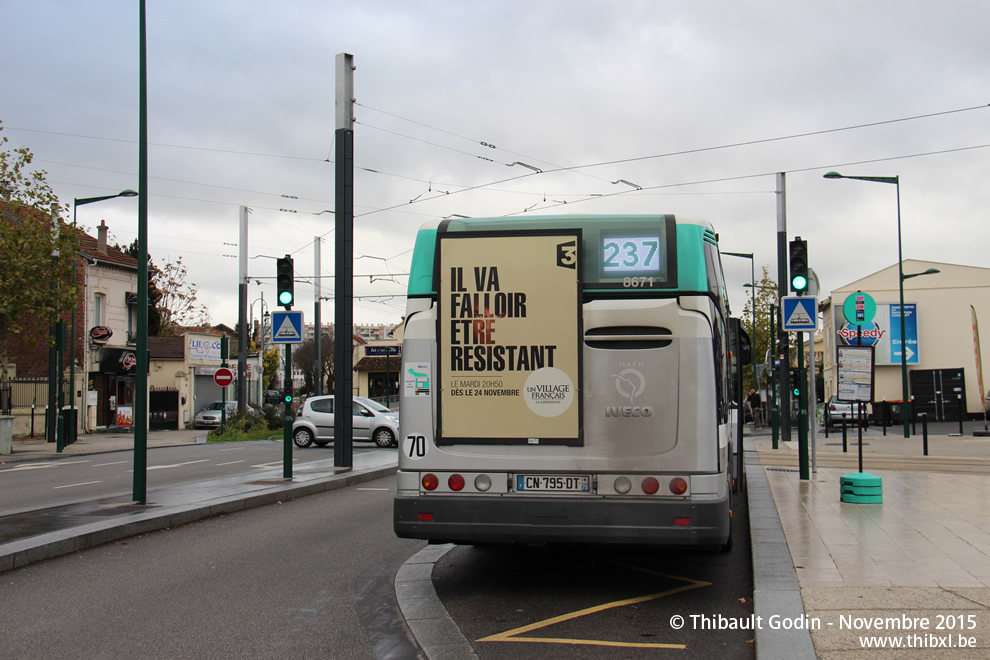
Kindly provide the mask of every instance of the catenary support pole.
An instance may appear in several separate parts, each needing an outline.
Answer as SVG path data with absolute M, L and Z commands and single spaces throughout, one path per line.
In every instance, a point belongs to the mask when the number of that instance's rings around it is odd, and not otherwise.
M 237 408 L 239 413 L 243 413 L 247 408 L 248 403 L 247 384 L 247 373 L 248 331 L 247 325 L 248 299 L 248 277 L 247 273 L 248 255 L 248 208 L 241 205 L 239 216 L 239 264 L 238 287 L 239 303 L 238 324 L 237 385 Z
M 786 216 L 786 182 L 785 173 L 781 172 L 776 175 L 777 221 L 778 295 L 780 299 L 786 296 L 788 291 L 788 282 Z M 779 371 L 780 419 L 780 433 L 785 441 L 789 441 L 791 428 L 790 413 L 790 392 L 789 375 L 790 357 L 788 333 L 782 331 L 783 319 L 779 318 L 778 323 L 780 347 L 780 351 L 783 356 L 782 367 Z
M 352 348 L 353 336 L 353 174 L 354 142 L 353 119 L 353 55 L 341 52 L 336 58 L 335 199 L 335 300 L 334 393 L 335 410 L 334 421 L 334 462 L 336 467 L 351 467 L 353 463 L 352 448 L 353 424 L 352 412 L 353 404 L 352 370 L 353 356 Z

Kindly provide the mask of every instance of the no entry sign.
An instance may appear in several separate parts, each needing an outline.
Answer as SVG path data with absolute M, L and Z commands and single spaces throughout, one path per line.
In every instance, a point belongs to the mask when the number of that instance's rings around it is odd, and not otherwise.
M 214 373 L 214 382 L 220 387 L 226 387 L 233 381 L 233 373 L 229 368 L 221 367 Z

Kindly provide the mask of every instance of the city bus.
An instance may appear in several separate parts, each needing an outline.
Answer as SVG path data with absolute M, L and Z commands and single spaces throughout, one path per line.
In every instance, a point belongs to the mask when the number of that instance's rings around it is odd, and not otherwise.
M 733 379 L 729 310 L 716 233 L 710 223 L 667 215 L 579 215 L 449 219 L 425 224 L 417 234 L 412 260 L 402 347 L 399 461 L 393 525 L 397 536 L 439 543 L 561 543 L 731 546 L 731 496 L 741 463 L 732 409 L 738 388 Z

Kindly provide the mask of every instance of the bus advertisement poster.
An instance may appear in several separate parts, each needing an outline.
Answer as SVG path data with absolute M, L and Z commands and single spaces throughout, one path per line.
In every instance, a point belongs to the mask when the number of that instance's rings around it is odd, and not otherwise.
M 569 230 L 564 232 L 524 231 L 506 234 L 464 233 L 441 234 L 439 242 L 438 294 L 439 344 L 437 385 L 440 395 L 439 443 L 581 444 L 580 349 L 581 311 L 580 231 Z

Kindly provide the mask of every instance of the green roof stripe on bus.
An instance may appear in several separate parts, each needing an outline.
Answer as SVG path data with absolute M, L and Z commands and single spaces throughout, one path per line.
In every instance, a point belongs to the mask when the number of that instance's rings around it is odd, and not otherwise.
M 435 294 L 433 290 L 434 264 L 437 228 L 423 228 L 418 231 L 415 242 L 410 271 L 408 293 L 409 297 L 422 296 L 431 296 Z
M 651 215 L 571 215 L 453 219 L 445 222 L 444 230 L 449 233 L 500 230 L 564 229 L 577 227 L 599 230 L 607 230 L 619 226 L 648 226 L 664 220 L 665 214 Z M 689 220 L 679 220 L 676 225 L 676 241 L 678 274 L 677 289 L 664 291 L 668 293 L 676 291 L 708 291 L 708 287 L 704 253 L 701 247 L 705 241 L 715 244 L 715 235 L 708 223 Z M 410 272 L 408 295 L 412 297 L 434 296 L 433 284 L 435 253 L 438 227 L 428 225 L 419 230 L 416 237 Z M 589 286 L 585 291 L 596 291 Z

